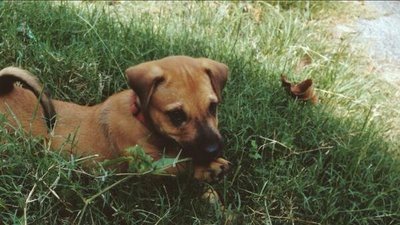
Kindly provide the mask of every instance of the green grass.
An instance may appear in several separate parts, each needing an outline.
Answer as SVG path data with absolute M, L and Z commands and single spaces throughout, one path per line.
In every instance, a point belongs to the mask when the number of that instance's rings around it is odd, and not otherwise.
M 245 3 L 221 3 L 161 4 L 161 10 L 153 13 L 150 9 L 137 7 L 118 14 L 103 7 L 86 10 L 65 4 L 0 2 L 0 66 L 18 65 L 29 70 L 38 76 L 55 98 L 85 104 L 99 103 L 113 93 L 127 88 L 123 71 L 129 66 L 145 61 L 180 54 L 209 57 L 226 63 L 230 68 L 230 78 L 224 93 L 224 102 L 220 109 L 220 127 L 226 142 L 225 156 L 236 165 L 222 183 L 213 186 L 224 197 L 225 212 L 200 200 L 203 188 L 187 174 L 176 178 L 155 179 L 151 176 L 116 176 L 114 172 L 98 168 L 88 172 L 80 164 L 86 159 L 62 158 L 57 150 L 51 152 L 43 140 L 29 137 L 22 132 L 8 133 L 0 126 L 0 220 L 4 224 L 20 224 L 26 221 L 32 224 L 175 224 L 400 224 L 400 162 L 387 151 L 394 146 L 381 135 L 387 130 L 386 124 L 378 124 L 369 113 L 372 105 L 355 103 L 363 94 L 362 85 L 347 78 L 355 76 L 357 59 L 347 51 L 346 44 L 334 44 L 313 19 L 330 6 L 325 3 L 272 5 L 267 3 L 252 4 L 262 12 L 259 18 L 252 10 L 243 10 Z M 288 74 L 289 78 L 297 81 L 310 77 L 314 79 L 322 103 L 314 106 L 290 99 L 279 84 L 280 73 Z M 312 64 L 297 74 L 294 69 L 301 57 L 306 54 L 312 58 Z M 350 100 L 340 96 L 352 96 Z

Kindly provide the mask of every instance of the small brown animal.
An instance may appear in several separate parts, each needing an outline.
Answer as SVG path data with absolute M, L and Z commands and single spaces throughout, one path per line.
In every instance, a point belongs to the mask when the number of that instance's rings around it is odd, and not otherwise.
M 156 160 L 162 157 L 163 152 L 169 156 L 174 157 L 182 150 L 183 155 L 193 159 L 194 171 L 194 177 L 199 180 L 208 182 L 217 180 L 226 173 L 230 166 L 229 162 L 222 158 L 222 138 L 218 130 L 217 107 L 221 100 L 221 92 L 226 82 L 228 74 L 228 67 L 221 63 L 205 58 L 193 58 L 185 56 L 172 56 L 159 60 L 147 62 L 131 67 L 126 70 L 129 85 L 132 89 L 117 93 L 108 98 L 105 102 L 92 106 L 83 106 L 72 103 L 49 99 L 43 92 L 41 85 L 35 77 L 27 71 L 13 67 L 9 67 L 0 71 L 0 113 L 5 115 L 10 125 L 9 129 L 20 126 L 27 132 L 31 132 L 35 136 L 43 136 L 50 140 L 52 149 L 60 149 L 79 156 L 98 154 L 97 160 L 113 159 L 127 154 L 125 149 L 131 146 L 139 145 L 143 147 L 146 153 Z M 170 173 L 176 174 L 187 166 L 183 163 L 166 170 Z M 19 81 L 23 87 L 14 84 Z M 67 141 L 71 136 L 74 141 Z

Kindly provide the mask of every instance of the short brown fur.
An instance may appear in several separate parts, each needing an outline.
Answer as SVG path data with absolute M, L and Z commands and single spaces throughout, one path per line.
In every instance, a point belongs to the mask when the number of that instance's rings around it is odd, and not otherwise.
M 221 92 L 227 79 L 228 69 L 224 64 L 208 59 L 203 58 L 197 59 L 184 56 L 172 56 L 160 60 L 143 63 L 127 69 L 126 73 L 131 90 L 126 90 L 112 95 L 104 102 L 94 106 L 83 106 L 72 103 L 55 100 L 51 101 L 57 114 L 57 119 L 53 130 L 49 133 L 43 118 L 43 108 L 38 105 L 36 96 L 29 90 L 16 86 L 9 92 L 0 95 L 0 113 L 5 114 L 11 125 L 16 127 L 19 122 L 24 130 L 31 133 L 35 136 L 43 136 L 51 140 L 52 149 L 60 149 L 79 156 L 98 154 L 97 160 L 111 159 L 125 155 L 125 149 L 130 146 L 139 145 L 155 160 L 159 159 L 164 151 L 171 156 L 176 156 L 183 146 L 183 153 L 193 158 L 195 171 L 194 176 L 197 180 L 211 181 L 216 180 L 228 170 L 229 162 L 221 158 L 221 137 L 219 133 L 217 116 L 210 113 L 210 104 L 221 102 Z M 183 110 L 188 120 L 176 127 L 168 116 L 168 112 L 176 109 Z M 144 114 L 146 123 L 142 123 L 131 114 L 139 111 Z M 175 174 L 186 165 L 181 165 L 175 168 L 171 168 L 167 171 Z M 19 74 L 21 70 L 17 68 L 12 69 L 7 68 L 8 72 Z M 73 136 L 74 143 L 66 141 Z M 139 104 L 132 113 L 135 103 Z M 203 158 L 198 162 L 196 158 Z

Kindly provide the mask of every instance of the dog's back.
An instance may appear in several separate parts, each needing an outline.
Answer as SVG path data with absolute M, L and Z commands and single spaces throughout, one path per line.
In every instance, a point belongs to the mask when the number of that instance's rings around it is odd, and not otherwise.
M 27 71 L 14 67 L 8 67 L 0 71 L 0 113 L 4 114 L 9 123 L 12 127 L 17 128 L 20 126 L 26 131 L 31 131 L 33 135 L 40 135 L 47 136 L 48 130 L 54 126 L 55 116 L 56 114 L 52 103 L 48 96 L 43 93 L 43 89 L 37 78 Z M 17 81 L 21 86 L 16 85 Z

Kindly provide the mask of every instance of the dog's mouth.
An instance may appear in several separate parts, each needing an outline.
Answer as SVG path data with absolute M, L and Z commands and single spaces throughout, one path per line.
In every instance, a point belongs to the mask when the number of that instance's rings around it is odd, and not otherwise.
M 163 132 L 160 128 L 156 126 L 152 126 L 154 134 L 160 138 L 157 139 L 161 140 L 160 145 L 161 149 L 167 148 L 178 149 L 182 149 L 182 157 L 190 157 L 194 163 L 199 164 L 205 164 L 209 163 L 222 156 L 223 141 L 219 134 L 211 131 L 211 129 L 207 127 L 207 129 L 203 128 L 199 134 L 193 140 L 187 141 L 179 141 L 172 135 Z
M 193 162 L 197 164 L 205 164 L 209 163 L 222 156 L 222 142 L 220 142 L 212 144 L 202 144 L 198 142 L 192 142 L 188 143 L 183 143 L 178 145 L 183 149 L 183 153 L 192 158 Z
M 200 165 L 201 164 L 207 164 L 213 161 L 217 158 L 222 156 L 223 151 L 222 150 L 222 140 L 216 144 L 211 144 L 207 145 L 203 144 L 199 144 L 198 142 L 179 142 L 172 138 L 166 135 L 162 135 L 163 139 L 164 147 L 169 148 L 178 149 L 182 150 L 181 154 L 183 157 L 187 157 L 192 159 L 193 163 Z

